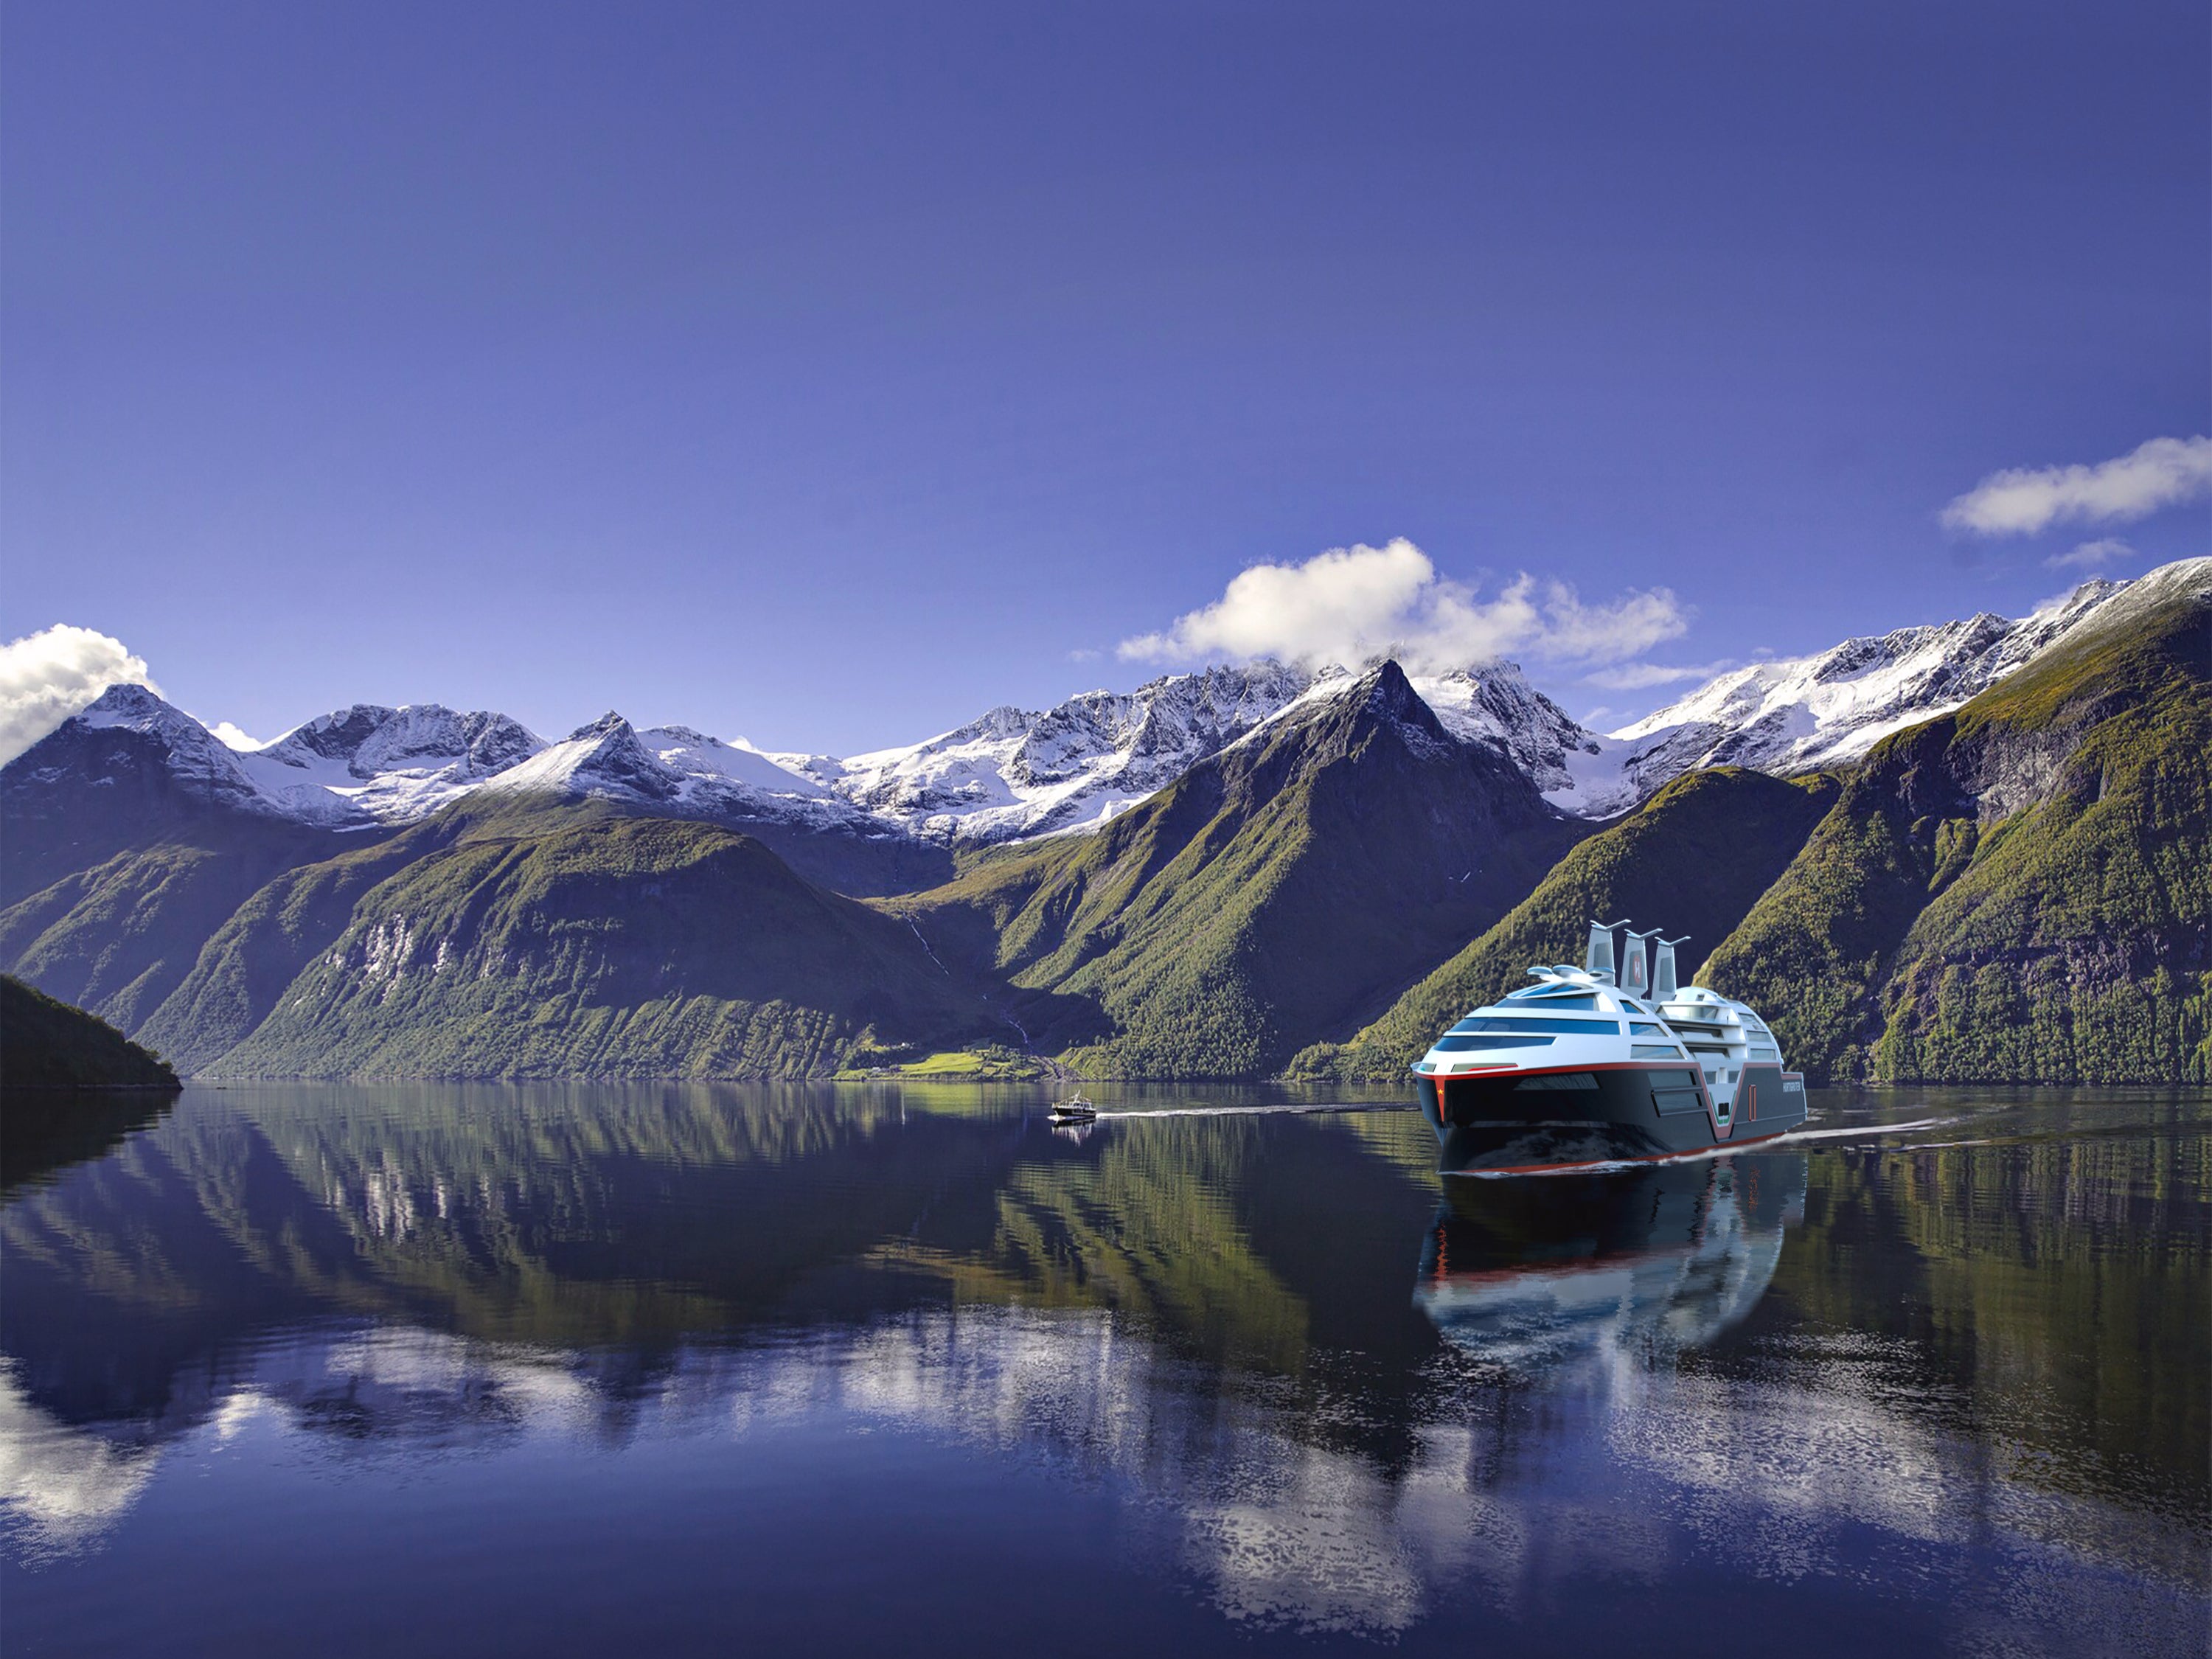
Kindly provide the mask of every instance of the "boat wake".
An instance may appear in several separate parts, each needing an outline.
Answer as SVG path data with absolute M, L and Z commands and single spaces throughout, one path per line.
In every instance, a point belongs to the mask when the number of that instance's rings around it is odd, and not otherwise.
M 1532 1178 L 1565 1175 L 1581 1176 L 1649 1168 L 1654 1164 L 1686 1162 L 1781 1150 L 1810 1141 L 1849 1139 L 1869 1139 L 1948 1127 L 1967 1121 L 1962 1115 L 1911 1121 L 1900 1123 L 1802 1129 L 1733 1145 L 1726 1143 L 1656 1158 L 1613 1160 L 1565 1164 L 1543 1169 L 1504 1170 L 1469 1170 L 1446 1172 L 1456 1176 L 1486 1180 Z
M 1245 1115 L 1303 1115 L 1412 1111 L 1417 1109 L 1403 1102 L 1384 1103 L 1288 1103 L 1241 1106 L 1200 1106 L 1166 1108 L 1153 1109 L 1100 1109 L 1096 1115 L 1097 1121 L 1135 1120 L 1176 1117 L 1208 1117 Z

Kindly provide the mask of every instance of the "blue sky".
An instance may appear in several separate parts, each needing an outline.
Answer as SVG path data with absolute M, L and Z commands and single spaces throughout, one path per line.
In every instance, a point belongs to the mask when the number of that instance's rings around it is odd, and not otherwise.
M 264 735 L 354 700 L 500 708 L 554 735 L 606 709 L 829 752 L 919 738 L 1006 701 L 1036 705 L 1266 635 L 1220 624 L 1224 589 L 1247 568 L 1404 538 L 1427 559 L 1404 615 L 1431 641 L 1500 641 L 1573 711 L 1640 712 L 1671 694 L 1634 665 L 1702 665 L 1988 608 L 2015 613 L 2094 568 L 2124 575 L 2212 543 L 2196 485 L 1982 529 L 1946 506 L 2003 469 L 2090 466 L 2212 430 L 2212 107 L 2203 4 L 1520 5 L 157 5 L 13 0 L 0 33 L 0 634 L 70 623 L 121 639 L 180 704 Z M 1374 601 L 1358 562 L 1330 567 L 1359 592 L 1285 588 L 1285 605 Z

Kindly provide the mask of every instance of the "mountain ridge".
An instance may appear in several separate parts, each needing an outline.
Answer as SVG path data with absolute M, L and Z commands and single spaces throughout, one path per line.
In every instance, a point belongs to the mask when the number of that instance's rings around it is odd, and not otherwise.
M 142 686 L 113 686 L 73 719 L 84 728 L 132 729 L 163 738 L 181 780 L 242 810 L 317 826 L 359 831 L 411 824 L 474 790 L 565 789 L 580 795 L 625 793 L 730 822 L 836 829 L 857 838 L 902 837 L 950 849 L 1096 830 L 1216 754 L 1307 702 L 1344 693 L 1363 671 L 1303 668 L 1265 659 L 1156 678 L 1131 692 L 1085 691 L 1043 711 L 1003 705 L 936 738 L 845 757 L 767 750 L 678 725 L 639 728 L 613 712 L 550 744 L 505 715 L 440 706 L 358 704 L 315 718 L 259 748 L 234 750 Z M 2212 561 L 2182 561 L 2129 582 L 2093 579 L 2018 620 L 1987 614 L 1845 641 L 1822 652 L 1727 670 L 1674 702 L 1610 733 L 1585 729 L 1505 661 L 1408 678 L 1452 738 L 1510 757 L 1558 809 L 1600 821 L 1629 810 L 1676 777 L 1705 766 L 1748 765 L 1781 776 L 1859 758 L 1884 734 L 1957 708 L 2147 583 L 2154 589 Z
M 1821 1078 L 2197 1076 L 2212 1067 L 2204 752 L 2212 749 L 2212 561 L 2197 560 L 2122 585 L 2086 585 L 2028 632 L 1984 620 L 1893 634 L 1769 670 L 1747 734 L 1805 687 L 1859 686 L 1826 734 L 1848 744 L 1917 698 L 1972 697 L 1808 770 L 1781 750 L 1759 768 L 1698 766 L 1646 790 L 1620 740 L 1588 733 L 1510 669 L 1414 677 L 1388 659 L 1356 673 L 1253 666 L 1151 681 L 1149 698 L 1089 704 L 1059 724 L 997 709 L 958 744 L 915 747 L 896 788 L 963 764 L 1036 834 L 930 837 L 750 746 L 609 714 L 550 744 L 501 716 L 361 704 L 286 735 L 285 788 L 325 787 L 343 811 L 298 815 L 201 726 L 143 687 L 116 687 L 0 770 L 0 964 L 204 1072 L 244 1074 L 799 1076 L 982 1041 L 1115 1077 L 1386 1076 L 1433 1022 L 1583 910 L 1693 908 L 1715 982 L 1765 1007 L 1796 1062 Z M 432 810 L 391 823 L 343 795 L 383 781 Z M 1608 787 L 1631 805 L 1600 816 Z

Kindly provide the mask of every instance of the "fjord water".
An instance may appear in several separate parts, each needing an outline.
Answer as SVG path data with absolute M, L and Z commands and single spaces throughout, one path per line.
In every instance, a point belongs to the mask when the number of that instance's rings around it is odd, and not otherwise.
M 2212 1601 L 2212 1098 L 2196 1093 L 1921 1091 L 1815 1096 L 1816 1137 L 1780 1149 L 1597 1176 L 1441 1180 L 1419 1116 L 1271 1091 L 1092 1091 L 1110 1115 L 1085 1133 L 1054 1132 L 1037 1089 L 882 1085 L 859 1088 L 607 1086 L 190 1089 L 172 1109 L 9 1170 L 0 1218 L 0 1632 L 8 1654 L 770 1652 L 1454 1651 L 2203 1653 Z

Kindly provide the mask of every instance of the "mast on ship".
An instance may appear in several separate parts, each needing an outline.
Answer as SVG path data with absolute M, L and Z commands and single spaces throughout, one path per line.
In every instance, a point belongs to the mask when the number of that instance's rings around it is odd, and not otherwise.
M 1626 926 L 1626 921 L 1607 924 L 1592 921 L 1586 953 L 1585 969 L 1591 975 L 1605 982 L 1612 982 L 1614 978 L 1615 963 L 1613 934 L 1614 929 Z
M 1688 941 L 1690 935 L 1670 940 L 1660 938 L 1657 941 L 1653 973 L 1651 997 L 1655 1002 L 1663 1002 L 1674 998 L 1679 991 L 1675 946 Z
M 1641 933 L 1630 930 L 1626 936 L 1621 988 L 1629 994 L 1640 996 L 1645 994 L 1650 983 L 1646 958 L 1646 941 L 1656 938 L 1662 930 L 1655 928 Z

